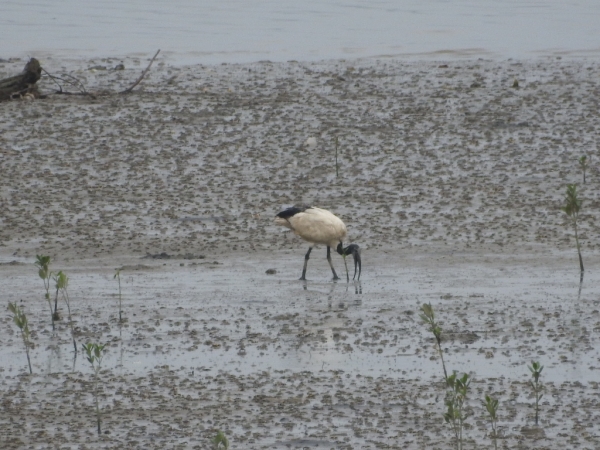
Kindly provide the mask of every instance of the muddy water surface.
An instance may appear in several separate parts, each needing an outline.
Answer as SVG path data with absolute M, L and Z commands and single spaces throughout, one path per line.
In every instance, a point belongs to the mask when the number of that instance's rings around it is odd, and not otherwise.
M 519 258 L 491 255 L 453 255 L 458 264 L 446 267 L 447 255 L 435 254 L 412 258 L 385 257 L 376 263 L 369 257 L 368 274 L 361 283 L 331 282 L 316 278 L 305 283 L 292 280 L 299 268 L 283 252 L 275 252 L 280 272 L 270 276 L 264 272 L 273 265 L 272 257 L 238 258 L 210 266 L 148 264 L 145 268 L 124 271 L 123 290 L 125 325 L 118 326 L 118 299 L 111 271 L 105 267 L 71 268 L 71 296 L 77 309 L 77 340 L 109 343 L 103 366 L 102 401 L 106 433 L 101 439 L 92 436 L 94 419 L 89 383 L 92 373 L 82 354 L 74 361 L 67 325 L 61 320 L 56 334 L 48 330 L 49 315 L 38 297 L 36 303 L 26 302 L 37 346 L 32 351 L 34 377 L 27 376 L 22 344 L 7 317 L 4 329 L 7 344 L 2 349 L 6 412 L 12 419 L 3 425 L 16 449 L 30 442 L 74 442 L 88 436 L 102 448 L 133 442 L 158 448 L 176 442 L 184 448 L 204 447 L 216 429 L 224 429 L 236 448 L 375 448 L 415 448 L 450 447 L 451 435 L 442 418 L 442 371 L 433 340 L 417 316 L 421 303 L 432 302 L 445 332 L 443 344 L 447 367 L 473 376 L 471 407 L 474 415 L 467 439 L 477 446 L 487 445 L 488 424 L 479 401 L 487 392 L 501 398 L 503 441 L 512 445 L 550 447 L 576 438 L 584 448 L 595 448 L 600 358 L 597 347 L 599 277 L 589 276 L 579 293 L 576 272 Z M 527 365 L 536 359 L 545 365 L 543 380 L 547 390 L 542 406 L 541 437 L 526 437 L 533 422 Z M 12 291 L 37 298 L 32 267 L 13 266 L 4 269 Z M 27 433 L 18 441 L 18 426 L 43 431 L 42 438 Z M 313 267 L 327 269 L 324 258 Z M 40 401 L 46 406 L 41 414 L 36 408 Z
M 34 374 L 29 377 L 22 342 L 7 313 L 0 320 L 1 440 L 7 448 L 206 448 L 218 429 L 225 431 L 234 448 L 451 448 L 452 432 L 443 421 L 444 384 L 434 341 L 418 318 L 420 304 L 431 302 L 443 328 L 444 357 L 448 368 L 472 375 L 466 448 L 491 448 L 490 428 L 480 401 L 487 392 L 499 398 L 501 443 L 509 448 L 598 448 L 600 291 L 598 278 L 597 83 L 600 67 L 595 61 L 485 61 L 417 63 L 371 61 L 175 67 L 158 64 L 136 93 L 125 97 L 111 93 L 130 84 L 145 61 L 130 59 L 124 71 L 108 71 L 115 60 L 93 60 L 83 68 L 47 61 L 47 69 L 77 75 L 99 96 L 95 99 L 66 96 L 4 104 L 0 126 L 2 222 L 0 256 L 4 301 L 18 301 L 29 317 L 34 347 L 31 351 Z M 363 273 L 360 283 L 331 282 L 324 248 L 313 251 L 305 284 L 298 281 L 307 245 L 272 224 L 272 216 L 283 207 L 304 201 L 336 211 L 348 224 L 350 239 L 363 247 Z M 80 353 L 74 361 L 64 305 L 54 334 L 33 261 L 39 253 L 52 255 L 52 269 L 67 271 L 78 342 L 107 342 L 100 395 L 104 434 L 96 436 L 90 368 Z M 560 209 L 566 183 L 576 183 L 585 204 L 579 224 L 587 273 L 581 286 L 572 229 Z M 540 426 L 535 428 L 527 365 L 536 360 L 544 364 Z M 125 324 L 118 324 L 118 288 L 113 276 L 117 266 L 121 269 Z M 584 186 L 577 158 L 586 152 L 593 160 Z M 0 71 L 21 70 L 21 60 L 2 64 Z M 339 138 L 339 176 L 335 175 L 335 136 Z M 333 260 L 340 274 L 343 261 Z M 304 145 L 313 136 L 317 145 Z

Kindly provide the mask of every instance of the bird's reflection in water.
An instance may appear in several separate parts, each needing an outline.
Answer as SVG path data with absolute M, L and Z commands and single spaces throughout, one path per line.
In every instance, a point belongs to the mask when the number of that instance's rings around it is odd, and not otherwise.
M 337 288 L 337 283 L 332 283 L 331 287 L 327 296 L 327 301 L 329 309 L 331 310 L 334 299 L 333 300 L 334 294 L 333 296 L 336 286 Z M 345 303 L 341 301 L 337 307 L 337 309 L 346 309 Z
M 354 293 L 357 295 L 363 294 L 362 283 L 361 281 L 354 281 L 354 282 L 346 284 L 346 293 L 350 292 L 350 285 L 354 286 Z M 331 296 L 336 289 L 339 283 L 334 282 L 330 284 L 329 293 L 326 295 Z M 309 287 L 310 283 L 304 279 L 302 285 L 304 291 L 309 291 Z
M 356 295 L 360 295 L 363 293 L 362 289 L 362 285 L 360 281 L 356 281 L 352 284 L 354 284 L 355 292 Z
M 354 294 L 358 296 L 363 295 L 363 290 L 361 281 L 354 281 L 354 282 L 346 284 L 345 290 L 346 294 L 350 293 L 351 286 L 355 287 L 354 288 Z M 340 284 L 335 282 L 329 284 L 329 290 L 326 295 L 328 302 L 328 306 L 331 308 L 334 302 L 334 294 Z M 302 285 L 304 291 L 311 292 L 315 292 L 309 288 L 309 282 L 304 279 Z M 347 309 L 346 302 L 342 301 L 337 305 L 337 309 Z M 359 297 L 354 300 L 353 304 L 357 305 L 362 303 L 362 299 Z

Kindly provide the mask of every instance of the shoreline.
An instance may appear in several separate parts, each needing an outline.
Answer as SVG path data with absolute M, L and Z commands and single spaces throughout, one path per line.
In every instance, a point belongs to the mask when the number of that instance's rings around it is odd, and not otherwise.
M 182 67 L 156 63 L 130 96 L 115 93 L 131 85 L 148 63 L 144 59 L 125 61 L 125 70 L 88 69 L 100 62 L 64 68 L 97 97 L 53 95 L 44 100 L 3 102 L 0 126 L 0 271 L 4 280 L 5 301 L 18 302 L 28 316 L 32 334 L 32 376 L 27 375 L 23 343 L 8 313 L 0 330 L 0 374 L 6 394 L 0 419 L 0 435 L 8 450 L 47 446 L 101 448 L 206 448 L 221 429 L 235 448 L 442 448 L 453 445 L 452 431 L 444 422 L 444 387 L 435 341 L 418 317 L 421 305 L 432 304 L 443 329 L 443 351 L 448 368 L 473 377 L 468 403 L 473 415 L 467 419 L 466 447 L 491 447 L 487 416 L 480 402 L 486 393 L 500 398 L 500 444 L 512 448 L 598 448 L 598 400 L 600 280 L 598 276 L 600 220 L 598 113 L 600 61 L 458 61 L 452 62 L 356 61 L 269 63 Z M 348 227 L 349 241 L 361 245 L 363 262 L 361 283 L 333 283 L 323 248 L 313 251 L 305 283 L 298 281 L 307 244 L 273 224 L 273 216 L 284 207 L 304 202 L 327 208 L 341 217 Z M 100 405 L 104 420 L 103 434 L 97 438 L 90 385 L 93 373 L 83 355 L 74 358 L 70 332 L 64 317 L 53 334 L 43 288 L 33 263 L 36 254 L 52 255 L 51 270 L 66 270 L 77 342 L 107 343 L 107 356 L 102 366 Z M 573 230 L 561 209 L 567 183 L 577 183 L 583 203 L 579 226 L 586 272 L 581 284 Z M 546 388 L 540 411 L 540 426 L 534 424 L 529 370 L 532 360 L 546 366 L 541 378 Z M 125 323 L 118 323 L 118 288 L 113 274 L 121 266 Z M 585 186 L 577 159 L 585 153 L 592 158 Z M 24 62 L 0 63 L 0 73 L 20 71 Z M 62 74 L 62 62 L 53 59 L 47 70 Z M 339 178 L 335 166 L 335 138 L 339 141 Z M 143 259 L 164 252 L 177 259 Z M 42 92 L 56 89 L 47 79 L 41 82 Z M 339 274 L 344 264 L 337 254 L 333 262 Z
M 181 69 L 264 64 L 312 64 L 321 65 L 345 63 L 363 65 L 363 63 L 397 62 L 401 61 L 410 64 L 425 63 L 456 64 L 479 61 L 502 64 L 507 63 L 529 63 L 552 62 L 575 63 L 585 61 L 593 62 L 600 60 L 600 49 L 594 48 L 570 50 L 560 49 L 548 49 L 531 51 L 527 54 L 511 56 L 479 48 L 458 48 L 456 49 L 444 49 L 422 52 L 379 53 L 360 55 L 349 54 L 344 57 L 282 58 L 257 57 L 232 60 L 204 59 L 202 52 L 188 54 L 170 50 L 161 50 L 156 62 L 169 67 Z M 89 54 L 74 50 L 44 50 L 20 52 L 10 55 L 0 55 L 0 65 L 21 61 L 24 65 L 32 56 L 43 62 L 61 64 L 71 70 L 84 70 L 90 66 L 107 62 L 140 64 L 143 68 L 150 60 L 157 49 L 152 50 L 121 53 L 116 52 L 108 53 L 102 52 Z

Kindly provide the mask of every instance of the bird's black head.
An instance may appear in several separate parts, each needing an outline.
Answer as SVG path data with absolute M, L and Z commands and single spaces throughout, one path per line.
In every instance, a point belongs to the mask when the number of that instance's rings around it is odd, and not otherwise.
M 343 256 L 346 256 L 352 254 L 354 261 L 354 266 L 355 272 L 354 271 L 353 281 L 356 276 L 357 266 L 358 268 L 358 280 L 360 280 L 361 270 L 361 254 L 360 247 L 356 244 L 351 244 L 345 248 L 343 247 L 341 241 L 336 248 L 337 253 Z
M 300 205 L 298 206 L 294 206 L 286 209 L 277 214 L 276 217 L 278 217 L 284 219 L 288 219 L 293 216 L 297 214 L 305 211 L 305 210 L 310 208 L 310 206 L 304 205 Z

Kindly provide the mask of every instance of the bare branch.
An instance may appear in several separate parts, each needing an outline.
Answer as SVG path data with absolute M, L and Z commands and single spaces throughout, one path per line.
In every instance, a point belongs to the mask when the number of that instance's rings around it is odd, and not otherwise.
M 88 92 L 85 87 L 83 83 L 77 78 L 71 75 L 67 74 L 62 75 L 62 77 L 55 76 L 51 74 L 44 69 L 41 70 L 56 83 L 59 89 L 55 94 L 70 95 L 77 95 L 88 96 L 93 99 L 97 99 L 95 95 Z M 62 85 L 57 81 L 61 81 L 68 84 L 76 87 L 81 92 L 72 92 L 64 91 Z
M 155 54 L 151 60 L 149 64 L 136 81 L 128 88 L 120 92 L 119 93 L 119 94 L 123 94 L 130 93 L 142 80 L 149 70 L 152 64 L 156 58 L 160 51 L 160 48 Z

